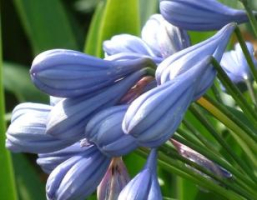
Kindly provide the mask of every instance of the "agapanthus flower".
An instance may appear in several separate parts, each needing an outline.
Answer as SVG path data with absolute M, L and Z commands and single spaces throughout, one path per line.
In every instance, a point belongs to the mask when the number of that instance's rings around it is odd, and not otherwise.
M 143 69 L 117 82 L 113 85 L 109 87 L 102 91 L 99 91 L 96 95 L 88 97 L 89 96 L 82 96 L 75 98 L 69 98 L 62 100 L 54 106 L 49 115 L 47 123 L 46 133 L 58 138 L 69 140 L 75 142 L 83 138 L 85 126 L 92 116 L 103 109 L 113 106 L 119 102 L 119 101 L 133 85 L 145 75 L 146 75 L 147 70 Z
M 97 189 L 97 199 L 100 200 L 114 200 L 118 199 L 118 197 L 121 191 L 127 184 L 130 180 L 130 178 L 126 167 L 121 157 L 117 157 L 112 159 L 111 163 L 105 175 L 102 180 Z
M 202 42 L 187 48 L 176 53 L 172 55 L 163 61 L 158 67 L 156 71 L 156 79 L 158 84 L 162 84 L 173 79 L 182 74 L 188 70 L 196 63 L 208 56 L 213 56 L 218 62 L 220 61 L 228 43 L 231 36 L 236 26 L 236 23 L 230 23 L 224 27 L 212 37 Z M 195 93 L 194 99 L 196 99 L 203 95 L 207 88 L 211 86 L 216 75 L 216 70 L 210 65 L 206 71 L 205 74 L 203 73 L 200 80 L 198 88 Z
M 241 47 L 239 43 L 235 44 L 234 50 L 224 53 L 220 64 L 227 74 L 232 81 L 232 82 L 236 84 L 242 89 L 246 88 L 245 83 L 247 81 L 251 82 L 252 80 L 252 75 L 249 67 L 244 54 Z M 251 56 L 253 62 L 256 68 L 257 68 L 257 61 L 254 56 L 254 49 L 253 45 L 249 42 L 246 42 L 246 45 Z
M 95 146 L 91 146 L 82 152 L 73 156 L 59 165 L 53 170 L 48 178 L 46 187 L 47 195 L 47 200 L 68 200 L 73 199 L 80 200 L 84 199 L 88 196 L 95 190 L 102 179 L 107 170 L 110 163 L 111 159 L 102 154 Z
M 155 199 L 157 200 L 162 199 L 162 197 L 160 187 L 157 178 L 156 166 L 157 164 L 157 154 L 156 149 L 152 149 L 150 154 L 147 160 L 147 162 L 143 170 L 136 175 L 124 188 L 121 192 L 118 198 L 118 200 L 140 200 L 138 199 L 151 200 Z
M 88 141 L 92 142 L 97 145 L 97 146 L 103 153 L 113 157 L 121 156 L 126 154 L 138 147 L 138 145 L 134 137 L 130 135 L 125 134 L 122 129 L 121 124 L 128 107 L 127 105 L 123 105 L 119 106 L 115 106 L 104 110 L 96 114 L 88 123 L 85 131 L 85 135 Z
M 69 141 L 61 140 L 45 134 L 46 128 L 47 118 L 52 108 L 52 106 L 42 104 L 30 103 L 24 103 L 17 106 L 14 110 L 12 116 L 11 123 L 7 131 L 6 136 L 7 136 L 6 143 L 6 147 L 11 150 L 15 152 L 43 153 L 49 152 L 61 149 L 71 144 Z
M 103 43 L 103 48 L 107 56 L 123 53 L 123 55 L 132 58 L 133 56 L 137 57 L 147 57 L 152 59 L 155 63 L 159 64 L 163 59 L 172 54 L 190 45 L 190 40 L 187 32 L 170 24 L 159 14 L 156 14 L 151 16 L 145 25 L 142 30 L 142 38 L 127 34 L 123 34 L 117 35 L 108 40 Z
M 223 4 L 216 0 L 160 0 L 160 11 L 163 16 L 167 21 L 176 26 L 182 28 L 186 30 L 205 31 L 214 30 L 219 30 L 225 25 L 231 22 L 235 22 L 239 24 L 242 23 L 247 22 L 248 20 L 247 14 L 245 10 L 239 10 L 231 8 Z
M 221 178 L 232 178 L 232 174 L 228 171 L 212 161 L 206 158 L 206 157 L 190 148 L 177 141 L 173 139 L 171 141 L 176 148 L 180 155 L 195 163 L 196 163 Z M 200 173 L 206 177 L 211 178 L 207 175 L 202 173 L 196 169 L 193 170 L 198 171 L 196 172 Z M 193 169 L 193 168 L 187 165 L 189 167 Z
M 206 59 L 191 67 L 188 71 L 172 80 L 165 83 L 143 94 L 131 103 L 125 115 L 122 126 L 124 132 L 135 137 L 140 145 L 150 147 L 156 147 L 162 144 L 172 136 L 179 125 L 188 107 L 193 100 L 194 95 L 199 83 L 200 78 L 205 71 L 208 70 L 209 58 Z
M 49 174 L 60 164 L 72 157 L 86 150 L 87 149 L 91 149 L 92 151 L 92 147 L 90 146 L 82 146 L 81 147 L 80 142 L 76 142 L 76 143 L 72 145 L 60 150 L 47 153 L 42 153 L 38 154 L 37 164 L 41 167 L 44 172 Z
M 150 17 L 144 26 L 141 32 L 141 34 L 142 40 L 146 42 L 151 48 L 155 53 L 155 55 L 157 55 L 160 57 L 166 58 L 171 55 L 181 50 L 190 46 L 191 44 L 190 39 L 188 33 L 184 30 L 172 25 L 163 18 L 161 14 L 155 14 L 151 16 Z
M 57 49 L 55 50 L 49 50 L 38 55 L 34 60 L 30 71 L 32 80 L 37 87 L 44 92 L 50 95 L 60 97 L 73 97 L 90 94 L 93 92 L 98 91 L 107 86 L 113 85 L 117 80 L 125 77 L 145 67 L 154 66 L 151 60 L 146 58 L 142 58 L 124 61 L 112 61 L 104 60 L 91 56 L 76 51 L 61 49 Z

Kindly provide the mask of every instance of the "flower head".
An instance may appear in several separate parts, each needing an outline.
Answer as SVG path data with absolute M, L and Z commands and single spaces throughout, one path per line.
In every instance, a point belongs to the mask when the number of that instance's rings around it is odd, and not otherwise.
M 186 30 L 205 31 L 213 30 L 217 30 L 221 28 L 227 24 L 231 22 L 235 22 L 239 24 L 248 21 L 247 13 L 243 10 L 238 10 L 230 8 L 224 5 L 216 0 L 198 0 L 200 1 L 194 0 L 160 0 L 160 11 L 163 16 L 167 21 L 176 26 Z

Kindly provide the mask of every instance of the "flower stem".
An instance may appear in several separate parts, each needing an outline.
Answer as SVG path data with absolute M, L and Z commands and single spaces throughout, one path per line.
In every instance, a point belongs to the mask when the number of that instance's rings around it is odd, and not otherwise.
M 158 161 L 161 166 L 165 169 L 174 173 L 186 179 L 190 180 L 196 184 L 213 192 L 218 194 L 227 199 L 232 200 L 243 200 L 243 198 L 238 195 L 237 194 L 218 185 L 212 181 L 207 179 L 195 172 L 185 166 L 184 163 L 179 163 L 177 162 L 173 159 L 166 155 L 162 152 L 159 152 L 158 157 Z M 144 148 L 139 148 L 137 151 L 138 154 L 145 157 L 148 155 L 148 150 Z
M 243 4 L 248 16 L 250 22 L 254 32 L 254 33 L 257 38 L 257 21 L 254 15 L 248 2 L 248 0 L 240 0 L 242 4 Z
M 16 190 L 14 178 L 12 165 L 10 153 L 6 150 L 5 145 L 5 131 L 6 127 L 5 120 L 5 115 L 4 94 L 3 80 L 2 67 L 2 48 L 1 27 L 1 17 L 0 19 L 0 153 L 0 162 L 1 166 L 0 175 L 0 193 L 1 199 L 15 200 L 17 199 L 17 195 Z
M 212 63 L 214 67 L 217 71 L 218 73 L 218 77 L 226 89 L 232 96 L 237 103 L 243 111 L 245 114 L 254 125 L 256 128 L 257 126 L 257 115 L 254 110 L 253 110 L 249 104 L 245 99 L 242 94 L 239 90 L 233 83 L 229 78 L 225 72 L 216 60 L 213 57 L 212 62 Z
M 197 108 L 195 105 L 191 105 L 190 110 L 202 123 L 211 134 L 221 145 L 233 159 L 244 172 L 248 174 L 249 178 L 254 178 L 253 180 L 255 181 L 256 179 L 250 168 L 239 158 L 229 146 L 224 140 L 216 131 L 213 127 L 206 119 L 203 115 Z
M 257 71 L 254 64 L 250 54 L 246 45 L 243 37 L 241 33 L 239 28 L 237 26 L 235 29 L 235 33 L 239 43 L 245 56 L 247 62 L 251 72 L 255 81 L 256 83 L 257 81 Z

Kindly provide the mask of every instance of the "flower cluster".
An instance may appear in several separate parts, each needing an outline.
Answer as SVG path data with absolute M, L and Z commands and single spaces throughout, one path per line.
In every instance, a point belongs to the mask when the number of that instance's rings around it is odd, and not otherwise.
M 160 0 L 160 6 L 161 14 L 152 15 L 143 28 L 140 37 L 124 34 L 118 35 L 103 43 L 105 58 L 101 59 L 72 50 L 55 49 L 41 53 L 34 60 L 30 71 L 32 80 L 36 87 L 50 96 L 50 104 L 24 103 L 19 105 L 14 109 L 10 126 L 7 131 L 7 137 L 6 144 L 7 148 L 15 152 L 25 152 L 36 153 L 39 157 L 37 162 L 45 172 L 50 174 L 46 186 L 48 200 L 84 199 L 96 190 L 97 186 L 98 199 L 163 199 L 157 179 L 157 148 L 170 139 L 178 128 L 190 104 L 202 96 L 211 86 L 216 76 L 216 72 L 211 62 L 213 58 L 222 63 L 225 70 L 231 75 L 236 70 L 230 70 L 230 60 L 233 55 L 223 54 L 237 23 L 246 22 L 247 18 L 245 12 L 229 8 L 213 0 L 198 1 L 180 0 Z M 131 180 L 121 157 L 129 153 L 139 147 L 150 148 L 150 153 L 145 166 L 139 174 Z M 208 39 L 195 45 L 191 45 L 189 36 L 185 30 L 211 30 L 218 30 L 216 34 Z M 208 166 L 213 166 L 222 172 L 222 169 L 208 161 Z

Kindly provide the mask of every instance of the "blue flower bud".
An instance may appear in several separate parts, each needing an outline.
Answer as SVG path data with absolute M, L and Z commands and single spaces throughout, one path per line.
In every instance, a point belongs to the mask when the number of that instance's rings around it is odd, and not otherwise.
M 6 147 L 10 150 L 16 152 L 42 153 L 45 153 L 58 150 L 63 148 L 71 144 L 70 141 L 65 141 L 54 138 L 52 136 L 46 135 L 46 123 L 48 115 L 52 107 L 51 106 L 40 104 L 24 103 L 17 106 L 14 110 L 11 123 L 7 131 L 6 136 L 7 136 Z
M 83 152 L 73 156 L 69 159 L 59 165 L 53 170 L 48 178 L 46 187 L 47 195 L 47 200 L 71 200 L 69 199 L 83 200 L 93 192 L 94 192 L 107 170 L 111 160 L 107 157 L 102 154 L 95 146 L 90 146 L 92 147 L 88 148 Z
M 234 50 L 224 53 L 224 54 L 221 61 L 221 65 L 229 77 L 232 81 L 233 82 L 238 85 L 240 89 L 245 90 L 246 88 L 245 82 L 247 81 L 247 80 L 251 82 L 252 80 L 252 75 L 249 67 L 244 54 L 239 43 L 238 42 L 235 46 Z M 254 56 L 254 49 L 252 44 L 248 42 L 246 42 L 247 47 L 250 54 L 253 62 L 254 62 L 256 69 L 257 67 L 257 61 Z
M 168 81 L 173 79 L 179 75 L 184 73 L 201 60 L 202 60 L 209 56 L 213 56 L 217 61 L 220 61 L 224 52 L 231 35 L 237 25 L 235 23 L 231 23 L 226 26 L 218 32 L 212 37 L 202 42 L 187 48 L 176 53 L 172 55 L 163 61 L 158 67 L 156 71 L 156 79 L 158 84 L 162 84 Z M 216 70 L 210 65 L 207 71 L 202 75 L 201 80 L 199 84 L 199 87 L 196 92 L 194 96 L 195 100 L 204 94 L 207 88 L 211 86 L 216 75 Z
M 30 112 L 36 113 L 40 114 L 49 113 L 52 108 L 53 107 L 45 104 L 35 103 L 22 103 L 18 105 L 17 105 L 12 112 L 11 122 L 13 122 L 21 116 Z
M 156 56 L 155 54 L 145 41 L 144 41 L 140 38 L 132 35 L 126 34 L 121 34 L 119 35 L 113 36 L 110 40 L 104 41 L 103 46 L 103 48 L 105 52 L 108 56 L 113 55 L 120 53 L 133 53 L 150 56 L 150 57 L 154 57 Z
M 142 37 L 143 40 L 152 48 L 157 56 L 165 58 L 181 50 L 190 46 L 190 40 L 189 36 L 186 31 L 174 26 L 169 23 L 159 14 L 153 14 L 149 19 L 144 26 L 141 33 Z
M 97 145 L 98 148 L 105 154 L 109 156 L 114 157 L 125 155 L 133 150 L 138 147 L 136 140 L 130 135 L 125 134 L 122 129 L 121 126 L 123 118 L 127 110 L 128 106 L 127 105 L 123 106 L 117 106 L 106 109 L 98 113 L 88 122 L 85 133 L 87 139 L 91 142 Z
M 113 158 L 111 163 L 104 177 L 99 185 L 97 189 L 97 199 L 100 200 L 114 200 L 118 199 L 118 197 L 121 191 L 127 184 L 130 180 L 125 164 L 123 162 L 121 157 L 116 157 L 118 158 Z
M 143 94 L 135 100 L 133 101 L 125 115 L 122 126 L 124 132 L 135 137 L 140 145 L 150 147 L 156 147 L 164 143 L 172 136 L 179 125 L 186 111 L 192 100 L 199 83 L 199 80 L 203 73 L 209 68 L 207 64 L 209 59 L 205 59 L 207 60 L 201 61 L 186 72 L 178 76 L 174 79 L 163 84 Z
M 231 22 L 235 22 L 239 24 L 248 21 L 247 13 L 243 10 L 236 10 L 222 4 L 216 0 L 198 0 L 200 1 L 194 0 L 160 0 L 160 11 L 164 18 L 173 25 L 177 26 L 186 30 L 205 31 L 216 30 L 220 29 L 225 25 Z
M 60 164 L 67 160 L 73 156 L 78 154 L 88 149 L 92 150 L 91 146 L 82 146 L 81 147 L 80 142 L 78 142 L 74 144 L 58 151 L 56 151 L 48 153 L 44 153 L 38 154 L 37 164 L 41 167 L 44 172 L 49 174 Z
M 154 63 L 149 59 L 143 58 L 127 61 L 110 61 L 104 60 L 78 52 L 70 50 L 65 50 L 57 49 L 44 52 L 38 55 L 34 60 L 30 71 L 32 80 L 37 87 L 44 92 L 50 95 L 60 97 L 74 97 L 91 93 L 107 86 L 112 85 L 118 80 L 142 68 L 154 65 Z
M 213 173 L 221 178 L 232 178 L 232 174 L 228 171 L 207 158 L 199 153 L 188 147 L 177 141 L 173 139 L 171 141 L 176 148 L 179 154 L 185 158 L 205 168 L 209 171 Z M 210 178 L 208 175 L 204 174 L 196 169 L 193 168 L 187 165 L 189 167 L 200 173 L 205 176 L 205 177 Z
M 157 160 L 157 154 L 156 149 L 152 149 L 150 154 L 148 158 L 147 162 L 143 170 L 135 177 L 129 182 L 121 192 L 118 198 L 118 200 L 148 200 L 158 200 L 162 199 L 162 196 L 159 184 L 157 178 L 156 170 Z
M 82 96 L 77 98 L 64 99 L 54 106 L 49 115 L 47 124 L 47 128 L 46 132 L 51 135 L 55 137 L 64 139 L 72 141 L 73 143 L 84 137 L 84 130 L 88 122 L 92 116 L 103 109 L 110 107 L 118 103 L 124 94 L 139 80 L 146 74 L 146 70 L 143 69 L 119 81 L 114 85 L 109 87 L 104 90 L 100 91 L 94 96 L 90 97 L 86 96 Z

